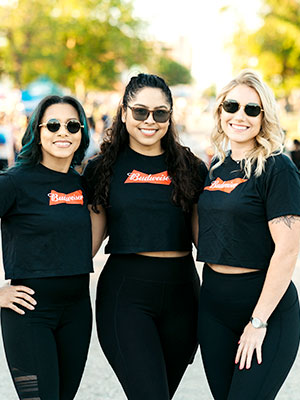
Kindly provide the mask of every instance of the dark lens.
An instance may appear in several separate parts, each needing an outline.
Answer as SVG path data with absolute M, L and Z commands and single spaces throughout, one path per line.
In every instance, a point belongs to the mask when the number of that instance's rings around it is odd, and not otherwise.
M 237 101 L 233 100 L 225 100 L 222 104 L 223 109 L 227 112 L 230 113 L 234 113 L 238 111 L 239 107 L 239 103 Z
M 153 117 L 156 122 L 160 122 L 163 123 L 167 121 L 170 117 L 170 111 L 166 110 L 155 110 L 153 113 Z
M 73 133 L 77 133 L 80 129 L 81 127 L 79 122 L 75 120 L 69 120 L 67 124 L 67 128 L 69 132 L 75 134 Z
M 143 121 L 147 119 L 149 115 L 149 111 L 147 109 L 143 108 L 132 108 L 133 118 L 139 121 Z
M 246 114 L 249 116 L 255 117 L 259 115 L 261 111 L 261 107 L 258 104 L 254 103 L 248 103 L 245 107 L 244 109 Z
M 55 119 L 52 119 L 47 122 L 47 129 L 51 132 L 57 132 L 60 128 L 61 125 L 59 121 Z

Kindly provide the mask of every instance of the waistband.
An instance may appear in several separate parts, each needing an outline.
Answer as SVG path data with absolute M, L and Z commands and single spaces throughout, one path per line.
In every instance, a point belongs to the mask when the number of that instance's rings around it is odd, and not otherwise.
M 111 254 L 109 257 L 104 270 L 111 270 L 122 275 L 135 278 L 160 282 L 189 282 L 199 278 L 195 265 L 194 260 L 191 254 L 181 257 L 170 257 L 166 258 L 162 257 L 154 257 L 135 254 Z
M 80 300 L 89 296 L 89 274 L 80 274 L 82 275 L 77 275 L 58 277 L 34 278 L 15 279 L 11 280 L 11 285 L 21 285 L 26 286 L 34 290 L 35 292 L 33 296 L 39 305 L 52 304 L 65 304 Z

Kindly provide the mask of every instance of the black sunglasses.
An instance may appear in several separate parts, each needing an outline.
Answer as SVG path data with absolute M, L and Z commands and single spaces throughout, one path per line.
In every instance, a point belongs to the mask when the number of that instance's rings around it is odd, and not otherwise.
M 49 131 L 52 132 L 58 132 L 61 127 L 61 125 L 65 126 L 70 133 L 75 134 L 81 129 L 79 128 L 84 128 L 84 125 L 81 125 L 81 124 L 78 120 L 74 119 L 70 120 L 66 123 L 61 123 L 59 120 L 55 119 L 51 119 L 45 123 L 43 123 L 39 124 L 39 128 L 40 127 L 46 126 Z
M 132 107 L 128 105 L 128 109 L 129 107 L 131 109 L 133 118 L 138 121 L 144 121 L 149 117 L 150 113 L 152 113 L 154 121 L 161 123 L 167 122 L 170 118 L 172 111 L 173 110 L 166 110 L 162 109 L 150 110 L 146 108 L 140 107 Z
M 232 114 L 237 112 L 240 108 L 241 107 L 243 107 L 245 112 L 248 116 L 255 117 L 259 115 L 262 111 L 264 111 L 258 104 L 254 103 L 249 103 L 244 106 L 243 106 L 235 100 L 234 100 L 228 99 L 230 100 L 225 100 L 221 105 L 225 111 Z

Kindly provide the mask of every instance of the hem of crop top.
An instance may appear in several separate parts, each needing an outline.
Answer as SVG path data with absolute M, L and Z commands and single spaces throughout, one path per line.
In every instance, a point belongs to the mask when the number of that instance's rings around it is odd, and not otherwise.
M 188 248 L 178 248 L 174 249 L 166 248 L 154 248 L 150 249 L 140 248 L 131 248 L 125 247 L 127 248 L 120 248 L 119 246 L 117 250 L 116 250 L 112 248 L 108 248 L 106 245 L 105 250 L 105 254 L 134 254 L 144 252 L 161 252 L 166 251 L 171 252 L 169 251 L 181 252 L 179 251 L 186 252 L 191 252 L 192 250 L 192 246 Z
M 44 278 L 57 277 L 70 276 L 87 274 L 95 272 L 93 271 L 95 270 L 91 267 L 86 269 L 72 272 L 71 271 L 59 272 L 45 271 L 28 271 L 28 273 L 22 273 L 22 277 L 21 275 L 17 273 L 7 274 L 5 272 L 5 280 L 13 279 L 17 279 L 38 278 Z
M 219 259 L 215 259 L 199 255 L 197 255 L 196 260 L 200 262 L 203 262 L 209 264 L 214 264 L 228 266 L 239 268 L 253 269 L 262 270 L 267 270 L 269 266 L 269 264 L 262 265 L 258 265 L 254 263 L 249 262 L 245 262 L 229 261 L 228 260 L 224 261 Z

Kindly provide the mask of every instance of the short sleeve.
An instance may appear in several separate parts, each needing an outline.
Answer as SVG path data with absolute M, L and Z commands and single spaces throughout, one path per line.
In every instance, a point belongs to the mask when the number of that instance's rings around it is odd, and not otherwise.
M 267 219 L 269 221 L 280 216 L 291 215 L 300 215 L 300 174 L 290 160 L 285 161 L 283 165 L 273 168 L 270 174 L 268 174 L 266 181 L 265 200 L 265 204 Z
M 2 218 L 9 210 L 13 205 L 15 203 L 16 197 L 16 190 L 11 178 L 6 174 L 0 174 L 0 218 Z
M 88 204 L 92 204 L 93 202 L 95 191 L 95 185 L 96 181 L 95 170 L 97 165 L 99 161 L 99 157 L 96 157 L 88 162 L 83 172 L 83 183 L 85 190 L 87 194 L 88 202 Z

